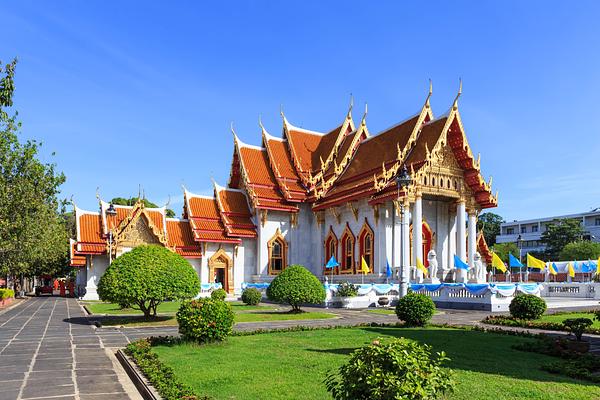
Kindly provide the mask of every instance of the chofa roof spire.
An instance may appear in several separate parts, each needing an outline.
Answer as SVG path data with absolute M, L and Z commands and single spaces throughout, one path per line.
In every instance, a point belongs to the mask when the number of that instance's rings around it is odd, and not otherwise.
M 462 93 L 462 80 L 463 79 L 459 78 L 459 89 L 457 94 L 454 100 L 452 108 L 454 109 L 452 110 L 457 110 L 458 108 L 458 100 Z

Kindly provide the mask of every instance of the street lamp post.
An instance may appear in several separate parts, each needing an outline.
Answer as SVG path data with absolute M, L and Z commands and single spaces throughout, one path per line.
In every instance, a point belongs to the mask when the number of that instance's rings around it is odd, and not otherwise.
M 111 227 L 109 230 L 108 236 L 109 248 L 109 266 L 112 262 L 112 253 L 113 235 L 113 231 Z M 111 202 L 110 204 L 107 210 L 106 209 L 106 214 L 111 216 L 115 216 L 117 213 L 113 204 Z
M 517 238 L 517 242 L 519 250 L 519 261 L 521 264 L 522 265 L 522 244 L 523 240 L 521 234 L 519 234 Z M 519 279 L 521 283 L 522 281 L 522 267 L 523 266 L 519 266 Z
M 400 192 L 410 185 L 412 183 L 412 179 L 405 165 L 404 164 L 400 172 L 396 177 L 397 193 L 397 200 L 400 206 L 400 216 L 401 220 L 400 237 L 400 297 L 404 297 L 408 291 L 408 285 L 407 276 L 404 263 L 404 226 L 406 222 L 405 219 L 405 212 L 404 201 L 400 202 Z M 407 196 L 405 192 L 403 196 Z

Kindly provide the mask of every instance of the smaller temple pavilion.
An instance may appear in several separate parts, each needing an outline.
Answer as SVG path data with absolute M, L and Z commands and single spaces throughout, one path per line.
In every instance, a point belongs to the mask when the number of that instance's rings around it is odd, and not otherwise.
M 483 210 L 497 206 L 497 194 L 492 194 L 491 177 L 487 182 L 482 176 L 479 156 L 475 157 L 469 145 L 458 106 L 460 91 L 445 113 L 435 117 L 430 105 L 431 87 L 423 102 L 406 118 L 393 118 L 392 126 L 375 134 L 368 129 L 366 108 L 359 122 L 355 124 L 352 105 L 325 130 L 311 130 L 294 126 L 283 113 L 280 134 L 272 134 L 259 122 L 255 144 L 246 144 L 234 131 L 229 180 L 222 186 L 213 182 L 213 196 L 201 196 L 183 189 L 184 203 L 180 219 L 166 218 L 165 208 L 145 208 L 141 201 L 130 207 L 113 205 L 99 200 L 98 211 L 85 211 L 75 207 L 77 234 L 71 244 L 71 264 L 79 269 L 78 282 L 85 299 L 96 299 L 98 280 L 112 260 L 137 245 L 151 243 L 167 247 L 187 258 L 198 274 L 204 288 L 220 285 L 230 293 L 239 293 L 244 283 L 268 283 L 290 264 L 302 264 L 321 278 L 377 283 L 385 281 L 387 264 L 397 271 L 402 264 L 413 281 L 467 281 L 476 279 L 454 265 L 455 255 L 474 269 L 480 254 L 484 262 L 491 257 L 484 239 L 476 230 L 477 215 Z M 412 178 L 406 186 L 399 187 L 396 179 L 405 170 Z M 324 268 L 332 256 L 339 264 L 333 269 Z M 422 262 L 430 273 L 426 274 L 414 267 Z M 368 274 L 360 265 L 364 258 L 368 267 Z

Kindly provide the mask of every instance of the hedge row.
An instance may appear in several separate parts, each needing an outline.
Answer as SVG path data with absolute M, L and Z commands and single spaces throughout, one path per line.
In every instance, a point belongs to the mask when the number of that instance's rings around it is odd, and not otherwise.
M 6 289 L 0 288 L 0 300 L 4 300 L 8 298 L 11 298 L 15 296 L 14 290 L 10 289 Z
M 177 400 L 181 399 L 192 400 L 209 400 L 212 398 L 205 396 L 197 396 L 189 386 L 179 382 L 172 368 L 163 364 L 155 353 L 151 351 L 152 342 L 147 339 L 142 339 L 131 343 L 125 348 L 125 353 L 132 358 L 148 380 L 164 399 L 169 400 Z
M 557 322 L 545 322 L 524 320 L 506 316 L 488 316 L 481 322 L 490 325 L 498 325 L 534 329 L 538 329 L 558 331 L 567 331 L 567 329 L 563 323 Z M 592 334 L 600 334 L 600 329 L 596 328 L 587 328 L 584 332 Z

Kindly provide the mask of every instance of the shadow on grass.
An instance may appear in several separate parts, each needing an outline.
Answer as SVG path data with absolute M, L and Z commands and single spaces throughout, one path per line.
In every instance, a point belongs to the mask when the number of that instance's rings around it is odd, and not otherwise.
M 560 359 L 545 355 L 520 351 L 512 348 L 515 343 L 531 342 L 537 339 L 467 330 L 457 329 L 364 327 L 363 330 L 383 336 L 402 337 L 431 345 L 433 353 L 444 351 L 450 359 L 444 366 L 452 369 L 499 375 L 520 379 L 527 379 L 535 381 L 562 382 L 575 383 L 586 386 L 597 386 L 593 383 L 574 379 L 559 375 L 552 374 L 541 370 L 540 366 Z M 338 354 L 346 354 L 356 349 L 340 348 L 339 349 L 317 350 L 309 349 L 309 351 L 317 351 Z
M 69 323 L 85 325 L 108 326 L 118 326 L 122 325 L 124 326 L 131 325 L 142 326 L 146 324 L 159 327 L 164 326 L 176 326 L 170 323 L 175 320 L 175 316 L 171 315 L 159 315 L 155 317 L 151 317 L 147 318 L 142 315 L 105 316 L 96 315 L 98 316 L 66 318 L 64 321 Z

